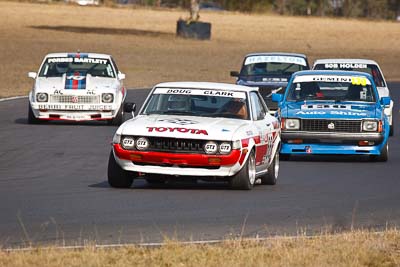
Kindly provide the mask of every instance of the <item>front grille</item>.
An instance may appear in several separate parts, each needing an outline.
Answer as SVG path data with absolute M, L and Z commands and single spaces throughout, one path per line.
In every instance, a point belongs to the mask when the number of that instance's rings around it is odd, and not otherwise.
M 188 153 L 198 153 L 205 154 L 203 147 L 207 141 L 201 140 L 183 139 L 151 137 L 148 138 L 150 142 L 150 146 L 148 150 L 155 151 L 165 152 Z
M 100 96 L 86 95 L 79 96 L 67 95 L 51 95 L 50 98 L 50 102 L 53 103 L 59 103 L 86 104 L 95 104 L 100 103 Z
M 362 123 L 361 120 L 330 120 L 306 119 L 301 120 L 301 131 L 318 132 L 340 132 L 353 133 L 357 133 L 361 132 Z

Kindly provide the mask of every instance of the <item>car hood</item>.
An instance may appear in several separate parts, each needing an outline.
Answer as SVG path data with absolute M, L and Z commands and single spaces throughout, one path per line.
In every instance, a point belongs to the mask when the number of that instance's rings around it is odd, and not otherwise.
M 344 103 L 337 104 L 333 103 L 309 102 L 306 103 L 302 102 L 297 103 L 288 103 L 282 107 L 281 112 L 283 117 L 311 119 L 312 118 L 345 119 L 351 119 L 372 118 L 376 117 L 376 110 L 375 103 L 369 104 L 357 104 L 348 102 Z
M 126 122 L 118 129 L 117 133 L 124 135 L 146 136 L 161 137 L 167 137 L 188 139 L 223 140 L 231 141 L 237 129 L 249 124 L 249 121 L 225 118 L 213 118 L 207 117 L 167 115 L 141 115 Z
M 82 80 L 84 80 L 85 85 L 80 87 L 78 91 L 82 89 L 83 90 L 109 90 L 114 89 L 118 87 L 118 81 L 112 78 L 96 77 L 90 75 L 86 75 L 88 76 L 83 76 Z M 40 90 L 42 92 L 52 92 L 55 90 L 62 90 L 66 89 L 66 75 L 60 77 L 51 77 L 47 78 L 43 77 L 36 78 L 35 86 L 36 90 Z

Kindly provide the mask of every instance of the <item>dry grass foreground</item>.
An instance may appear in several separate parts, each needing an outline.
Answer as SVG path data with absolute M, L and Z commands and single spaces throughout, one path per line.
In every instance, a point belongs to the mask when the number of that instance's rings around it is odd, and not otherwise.
M 381 234 L 359 231 L 333 235 L 323 235 L 318 237 L 308 238 L 300 236 L 292 239 L 284 238 L 274 238 L 267 241 L 230 241 L 217 245 L 183 245 L 169 241 L 165 246 L 158 248 L 149 248 L 130 246 L 115 249 L 97 249 L 89 246 L 83 249 L 73 250 L 66 250 L 51 248 L 40 248 L 23 252 L 10 252 L 0 251 L 0 266 L 7 267 L 20 267 L 37 266 L 48 267 L 52 266 L 63 267 L 86 266 L 84 267 L 111 266 L 115 267 L 122 266 L 251 266 L 367 266 L 400 266 L 400 232 L 396 230 L 388 230 Z
M 306 53 L 312 60 L 325 57 L 342 57 L 371 58 L 377 60 L 382 66 L 387 79 L 400 80 L 399 64 L 400 60 L 400 23 L 381 21 L 366 21 L 324 18 L 286 17 L 270 15 L 253 15 L 225 12 L 201 12 L 201 20 L 212 22 L 212 41 L 183 40 L 175 37 L 176 19 L 187 17 L 187 12 L 183 10 L 159 10 L 132 8 L 88 7 L 60 4 L 37 4 L 0 1 L 0 71 L 2 81 L 0 85 L 0 97 L 28 94 L 33 82 L 27 76 L 27 71 L 36 71 L 44 55 L 50 52 L 75 51 L 89 51 L 113 54 L 121 70 L 127 74 L 126 86 L 130 88 L 150 87 L 159 82 L 170 81 L 204 81 L 235 82 L 229 75 L 229 70 L 239 70 L 244 54 L 257 51 L 277 51 Z

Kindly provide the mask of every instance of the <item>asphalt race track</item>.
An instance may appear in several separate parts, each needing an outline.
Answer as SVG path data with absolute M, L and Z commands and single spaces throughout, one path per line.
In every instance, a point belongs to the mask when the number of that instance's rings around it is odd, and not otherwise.
M 395 134 L 390 140 L 390 157 L 387 163 L 370 163 L 365 158 L 349 157 L 300 157 L 288 162 L 282 162 L 278 184 L 274 186 L 257 186 L 251 191 L 230 191 L 224 183 L 174 183 L 159 187 L 150 186 L 143 180 L 136 180 L 132 189 L 113 189 L 108 186 L 106 174 L 110 143 L 116 128 L 99 123 L 81 124 L 50 123 L 41 125 L 27 125 L 27 98 L 0 102 L 0 247 L 26 246 L 31 243 L 64 245 L 94 243 L 102 244 L 156 242 L 171 238 L 182 240 L 208 240 L 224 238 L 267 236 L 277 234 L 316 234 L 322 231 L 339 231 L 354 228 L 365 228 L 377 230 L 400 225 L 400 118 L 399 114 L 400 83 L 391 83 L 390 87 L 395 103 Z M 129 90 L 129 100 L 141 105 L 148 90 Z

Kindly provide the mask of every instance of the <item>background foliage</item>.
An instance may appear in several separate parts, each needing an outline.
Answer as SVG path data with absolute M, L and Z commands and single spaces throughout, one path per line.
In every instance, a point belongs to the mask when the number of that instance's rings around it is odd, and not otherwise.
M 226 10 L 246 12 L 271 12 L 286 15 L 301 15 L 324 16 L 359 17 L 378 19 L 396 19 L 400 14 L 400 0 L 200 0 L 200 3 L 211 3 L 218 7 Z M 143 5 L 152 5 L 174 7 L 188 8 L 191 0 L 116 0 L 119 1 L 128 1 L 131 3 Z

